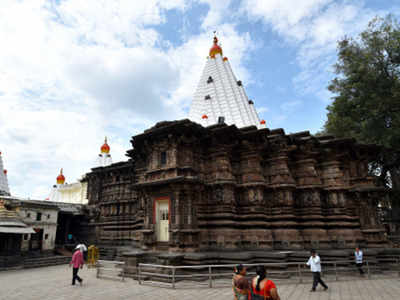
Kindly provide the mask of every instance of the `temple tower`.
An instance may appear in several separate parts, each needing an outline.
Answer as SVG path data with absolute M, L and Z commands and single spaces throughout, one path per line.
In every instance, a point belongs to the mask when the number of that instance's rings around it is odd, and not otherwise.
M 9 185 L 8 184 L 7 171 L 8 170 L 4 169 L 2 157 L 1 152 L 0 151 L 0 195 L 10 195 Z
M 242 82 L 235 77 L 227 57 L 223 57 L 222 49 L 218 44 L 218 39 L 214 36 L 214 43 L 209 52 L 209 55 L 199 83 L 193 99 L 189 114 L 189 119 L 204 126 L 214 125 L 223 120 L 226 124 L 230 125 L 234 124 L 239 128 L 250 126 L 256 126 L 259 128 L 265 128 L 265 120 L 260 121 L 252 100 L 249 100 L 244 89 Z
M 95 167 L 104 167 L 112 164 L 112 160 L 110 152 L 110 147 L 107 143 L 107 137 L 105 137 L 105 139 L 104 144 L 101 146 L 100 150 L 100 154 L 98 156 L 97 162 L 97 166 Z

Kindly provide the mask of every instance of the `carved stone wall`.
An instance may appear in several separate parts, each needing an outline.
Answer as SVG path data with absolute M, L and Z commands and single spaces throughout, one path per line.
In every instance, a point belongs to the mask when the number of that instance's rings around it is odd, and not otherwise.
M 133 241 L 145 249 L 155 249 L 161 246 L 156 237 L 155 202 L 159 199 L 169 199 L 169 240 L 167 248 L 177 251 L 191 251 L 211 249 L 281 249 L 326 248 L 348 248 L 357 245 L 379 246 L 386 243 L 383 229 L 376 214 L 376 204 L 387 191 L 374 185 L 373 178 L 368 176 L 368 160 L 375 155 L 375 147 L 357 144 L 353 139 L 336 139 L 332 137 L 315 137 L 306 132 L 286 135 L 282 129 L 271 130 L 252 127 L 239 130 L 235 126 L 219 125 L 205 128 L 188 120 L 172 122 L 161 122 L 143 133 L 132 138 L 132 149 L 128 151 L 129 161 L 95 169 L 88 175 L 88 192 L 89 204 L 100 212 L 94 222 L 96 226 L 99 240 L 124 241 Z

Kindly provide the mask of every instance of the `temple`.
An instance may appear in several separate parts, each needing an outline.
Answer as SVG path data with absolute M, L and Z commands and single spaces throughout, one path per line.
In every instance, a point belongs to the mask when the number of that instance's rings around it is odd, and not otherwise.
M 359 144 L 353 139 L 339 139 L 332 137 L 316 137 L 306 131 L 287 135 L 283 129 L 267 129 L 265 120 L 259 121 L 253 102 L 247 98 L 241 82 L 236 80 L 227 59 L 222 57 L 222 50 L 215 38 L 190 110 L 189 119 L 159 123 L 131 139 L 132 148 L 127 151 L 128 161 L 97 167 L 86 175 L 88 186 L 88 205 L 95 238 L 100 244 L 127 245 L 146 250 L 164 250 L 178 252 L 193 252 L 215 250 L 226 251 L 240 249 L 257 250 L 292 249 L 331 249 L 350 248 L 360 245 L 371 247 L 381 247 L 387 243 L 382 226 L 376 212 L 376 204 L 386 196 L 386 190 L 376 185 L 374 178 L 368 174 L 368 164 L 378 151 L 376 146 Z

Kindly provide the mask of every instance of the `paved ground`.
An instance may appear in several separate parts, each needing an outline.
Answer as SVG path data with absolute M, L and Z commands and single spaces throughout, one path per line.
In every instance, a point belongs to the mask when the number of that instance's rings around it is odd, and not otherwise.
M 42 300 L 77 299 L 113 300 L 142 299 L 160 299 L 164 300 L 175 299 L 183 300 L 188 299 L 192 300 L 199 299 L 203 300 L 208 299 L 217 300 L 232 299 L 231 288 L 195 288 L 174 290 L 146 285 L 138 285 L 136 281 L 128 278 L 125 282 L 101 279 L 96 279 L 95 270 L 85 268 L 79 272 L 84 280 L 83 286 L 71 286 L 71 270 L 66 265 L 42 268 L 22 270 L 0 272 L 0 299 L 11 300 L 23 300 L 38 299 Z M 328 292 L 319 291 L 309 294 L 310 284 L 279 284 L 279 291 L 282 300 L 326 300 L 330 299 L 339 300 L 387 300 L 400 299 L 400 278 L 376 278 L 371 280 L 355 278 L 347 281 L 327 281 L 329 288 Z

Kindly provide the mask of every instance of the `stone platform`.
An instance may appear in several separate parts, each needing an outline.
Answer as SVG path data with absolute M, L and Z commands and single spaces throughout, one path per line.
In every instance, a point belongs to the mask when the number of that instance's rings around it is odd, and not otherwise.
M 94 299 L 98 300 L 119 299 L 159 299 L 170 300 L 177 299 L 181 300 L 190 299 L 210 299 L 215 300 L 232 299 L 232 292 L 230 287 L 226 286 L 214 288 L 199 287 L 179 288 L 175 290 L 145 285 L 140 285 L 132 279 L 127 279 L 123 282 L 109 280 L 97 279 L 95 270 L 85 268 L 79 272 L 84 281 L 83 286 L 71 286 L 71 278 L 72 270 L 66 266 L 54 266 L 35 269 L 30 269 L 0 272 L 1 289 L 0 300 L 39 300 Z M 341 281 L 334 281 L 329 278 L 325 279 L 330 288 L 327 292 L 319 291 L 313 293 L 309 292 L 311 281 L 304 284 L 290 284 L 277 282 L 279 292 L 282 299 L 291 300 L 305 299 L 334 300 L 363 300 L 367 299 L 374 300 L 391 300 L 400 298 L 400 278 L 392 277 L 373 276 L 371 280 L 356 277 Z

